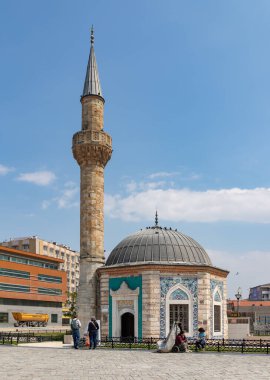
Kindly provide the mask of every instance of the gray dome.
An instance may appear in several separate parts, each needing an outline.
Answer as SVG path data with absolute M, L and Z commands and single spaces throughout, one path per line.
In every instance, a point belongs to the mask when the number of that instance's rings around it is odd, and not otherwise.
M 141 230 L 136 233 L 125 238 L 113 249 L 108 258 L 105 265 L 107 266 L 114 265 L 124 265 L 136 263 L 147 263 L 151 262 L 156 263 L 171 263 L 195 265 L 208 265 L 212 266 L 211 260 L 205 250 L 193 239 L 175 230 L 156 226 Z

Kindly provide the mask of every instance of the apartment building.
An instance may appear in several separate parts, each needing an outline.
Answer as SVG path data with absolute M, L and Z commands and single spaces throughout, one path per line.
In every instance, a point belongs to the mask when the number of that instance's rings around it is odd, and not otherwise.
M 16 321 L 12 313 L 41 314 L 48 314 L 49 318 L 48 323 L 49 325 L 53 324 L 62 325 L 62 304 L 66 299 L 67 284 L 66 277 L 66 273 L 59 267 L 64 264 L 62 259 L 49 257 L 6 247 L 0 246 L 0 327 L 13 326 Z
M 270 299 L 270 285 L 268 282 L 267 284 L 259 285 L 255 287 L 250 288 L 249 296 L 249 300 L 254 301 L 269 301 Z
M 27 252 L 32 252 L 37 254 L 60 259 L 64 262 L 60 265 L 60 269 L 64 270 L 67 274 L 67 290 L 70 292 L 76 292 L 79 284 L 80 267 L 79 262 L 80 256 L 79 252 L 72 250 L 68 246 L 54 242 L 49 242 L 40 238 L 36 236 L 29 237 L 25 237 L 13 238 L 8 241 L 0 242 L 0 245 L 14 249 L 21 250 Z

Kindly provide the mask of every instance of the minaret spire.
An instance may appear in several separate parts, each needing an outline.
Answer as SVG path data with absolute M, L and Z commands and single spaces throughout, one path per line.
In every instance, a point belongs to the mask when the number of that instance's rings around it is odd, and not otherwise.
M 157 228 L 158 224 L 158 214 L 156 210 L 155 219 L 155 225 Z
M 91 46 L 90 51 L 87 68 L 82 97 L 83 96 L 92 95 L 97 95 L 102 97 L 102 93 L 101 86 L 99 78 L 98 70 L 95 56 L 94 47 L 94 29 L 92 25 L 91 29 L 91 33 L 90 38 Z
M 95 45 L 94 44 L 94 29 L 92 24 L 91 31 L 91 36 L 90 40 L 91 42 L 91 46 Z

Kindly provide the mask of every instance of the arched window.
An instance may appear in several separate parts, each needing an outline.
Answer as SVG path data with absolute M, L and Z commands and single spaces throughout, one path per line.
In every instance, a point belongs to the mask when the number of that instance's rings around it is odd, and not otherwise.
M 192 335 L 192 307 L 191 297 L 189 293 L 188 289 L 179 284 L 177 284 L 169 290 L 167 294 L 166 301 L 166 332 L 169 332 L 174 322 L 181 323 L 183 329 L 187 335 Z
M 222 334 L 222 298 L 220 293 L 218 289 L 215 289 L 214 293 L 213 294 L 213 329 L 214 335 L 217 335 Z

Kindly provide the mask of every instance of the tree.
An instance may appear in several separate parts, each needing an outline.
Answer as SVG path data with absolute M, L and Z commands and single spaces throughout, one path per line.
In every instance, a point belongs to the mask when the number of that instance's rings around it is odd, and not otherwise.
M 67 299 L 64 305 L 66 309 L 64 312 L 64 316 L 68 317 L 73 318 L 73 317 L 77 310 L 77 304 L 76 306 L 77 298 L 77 292 L 71 292 L 67 291 L 66 293 L 67 295 Z

